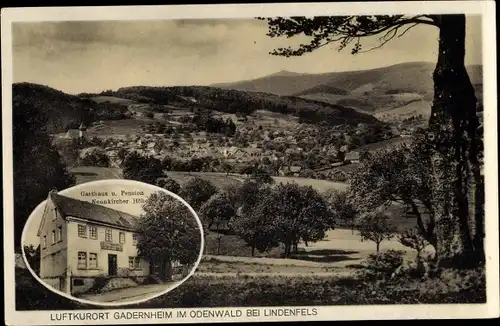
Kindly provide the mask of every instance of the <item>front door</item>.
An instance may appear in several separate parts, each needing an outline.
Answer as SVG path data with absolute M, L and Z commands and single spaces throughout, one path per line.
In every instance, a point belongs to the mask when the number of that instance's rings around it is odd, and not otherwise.
M 108 275 L 111 276 L 117 275 L 117 255 L 113 254 L 108 254 Z

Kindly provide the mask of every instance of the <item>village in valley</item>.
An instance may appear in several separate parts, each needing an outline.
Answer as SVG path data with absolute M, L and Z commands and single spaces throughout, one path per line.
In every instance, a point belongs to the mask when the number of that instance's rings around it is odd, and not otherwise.
M 64 157 L 65 147 L 78 146 L 78 157 L 68 158 L 74 165 L 87 154 L 99 153 L 106 156 L 110 167 L 119 168 L 127 153 L 132 152 L 162 160 L 168 157 L 184 162 L 196 159 L 205 161 L 197 166 L 183 167 L 179 170 L 190 172 L 222 172 L 242 174 L 248 174 L 249 168 L 263 165 L 272 176 L 288 176 L 337 181 L 345 181 L 346 177 L 341 166 L 351 170 L 359 161 L 360 153 L 384 147 L 385 143 L 394 145 L 406 142 L 415 130 L 422 125 L 422 117 L 414 123 L 400 123 L 395 125 L 385 126 L 384 134 L 364 146 L 363 136 L 368 135 L 369 129 L 362 122 L 347 132 L 339 130 L 330 134 L 334 137 L 343 138 L 344 142 L 318 144 L 318 133 L 322 131 L 318 126 L 300 124 L 297 118 L 277 113 L 261 110 L 248 115 L 229 114 L 221 112 L 209 112 L 211 116 L 232 123 L 234 131 L 229 133 L 210 133 L 192 123 L 193 116 L 201 114 L 193 109 L 192 103 L 197 103 L 196 98 L 188 97 L 182 99 L 190 104 L 187 108 L 173 107 L 168 105 L 151 107 L 124 100 L 129 105 L 121 104 L 123 99 L 106 96 L 92 98 L 99 105 L 106 107 L 116 105 L 127 109 L 134 126 L 128 131 L 125 127 L 117 128 L 118 133 L 111 133 L 120 120 L 97 121 L 88 123 L 82 122 L 77 127 L 62 133 L 52 135 L 53 143 L 61 148 Z M 151 113 L 155 108 L 166 113 Z

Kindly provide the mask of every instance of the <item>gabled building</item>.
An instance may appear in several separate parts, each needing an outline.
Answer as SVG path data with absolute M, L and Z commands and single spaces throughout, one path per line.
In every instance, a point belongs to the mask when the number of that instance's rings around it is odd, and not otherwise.
M 359 163 L 360 161 L 360 153 L 356 151 L 352 151 L 352 152 L 347 153 L 344 158 L 345 163 L 346 161 L 352 163 Z
M 103 206 L 60 195 L 54 190 L 49 193 L 37 234 L 40 240 L 40 277 L 44 282 L 61 291 L 70 294 L 75 294 L 87 291 L 94 286 L 98 279 L 119 278 L 145 278 L 152 272 L 148 260 L 138 257 L 137 244 L 140 235 L 135 231 L 136 217 L 126 213 Z
M 82 123 L 81 123 L 78 129 L 68 129 L 67 133 L 66 133 L 64 138 L 71 139 L 86 139 L 87 137 L 87 131 L 86 126 Z

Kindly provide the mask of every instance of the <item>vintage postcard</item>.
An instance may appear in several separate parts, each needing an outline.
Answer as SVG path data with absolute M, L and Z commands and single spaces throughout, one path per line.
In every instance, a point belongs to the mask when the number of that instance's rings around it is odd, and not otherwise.
M 490 318 L 499 316 L 496 49 L 494 1 L 421 1 L 413 2 L 240 4 L 236 5 L 10 8 L 2 10 L 2 114 L 5 316 L 7 325 L 76 325 L 341 320 Z

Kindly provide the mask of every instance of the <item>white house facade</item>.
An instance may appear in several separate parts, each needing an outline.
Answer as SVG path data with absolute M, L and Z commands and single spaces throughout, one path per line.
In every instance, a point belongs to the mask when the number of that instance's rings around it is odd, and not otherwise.
M 55 191 L 51 191 L 48 196 L 38 233 L 40 240 L 40 277 L 44 282 L 65 293 L 72 294 L 84 292 L 92 288 L 100 280 L 114 278 L 124 278 L 145 279 L 150 273 L 149 261 L 138 257 L 137 242 L 140 235 L 134 232 L 136 217 L 129 214 L 91 203 L 60 195 Z

